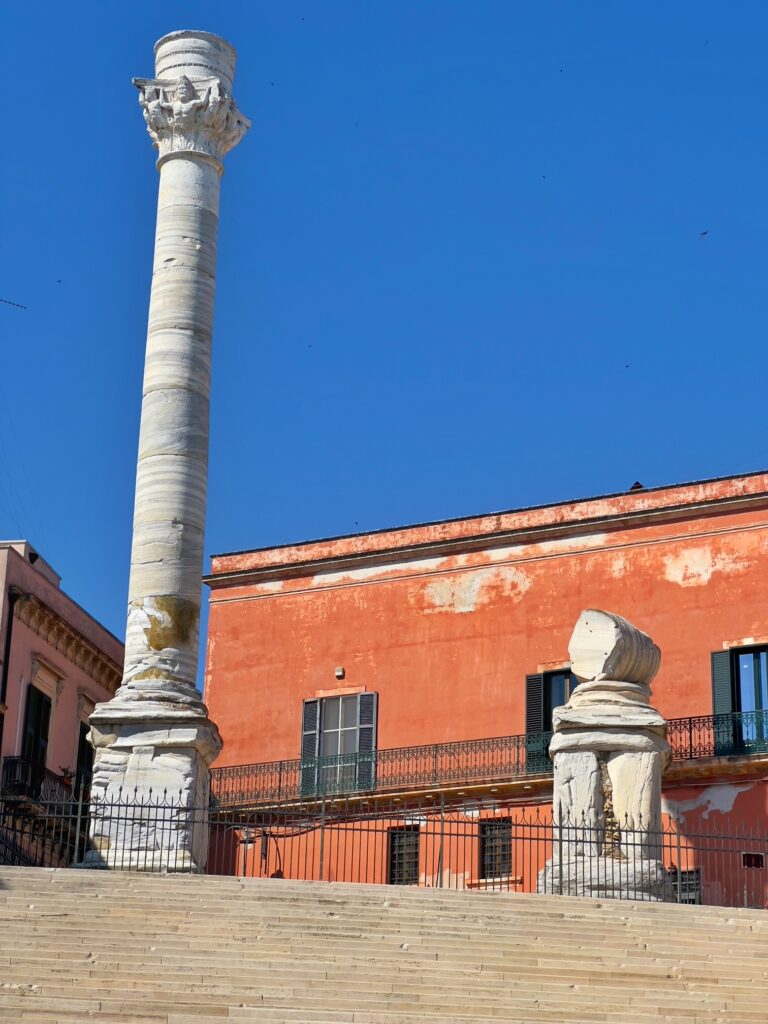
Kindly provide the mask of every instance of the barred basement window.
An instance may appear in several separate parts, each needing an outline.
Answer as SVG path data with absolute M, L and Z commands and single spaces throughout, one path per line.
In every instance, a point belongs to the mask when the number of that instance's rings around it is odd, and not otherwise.
M 480 844 L 480 878 L 493 878 L 507 876 L 511 873 L 512 851 L 512 829 L 511 818 L 501 818 L 481 821 L 479 834 Z
M 682 904 L 701 904 L 701 880 L 700 869 L 682 870 L 678 872 L 673 866 L 671 872 L 676 901 Z
M 742 866 L 745 868 L 764 869 L 764 854 L 752 852 L 742 852 Z
M 388 884 L 395 885 L 417 885 L 419 878 L 419 847 L 420 835 L 419 826 L 407 826 L 400 828 L 392 828 L 388 830 Z

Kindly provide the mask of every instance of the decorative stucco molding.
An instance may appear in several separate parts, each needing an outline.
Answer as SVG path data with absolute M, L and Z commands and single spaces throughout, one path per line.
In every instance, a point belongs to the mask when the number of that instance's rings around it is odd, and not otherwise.
M 94 709 L 97 699 L 78 687 L 78 719 L 86 723 Z
M 93 644 L 49 607 L 32 594 L 26 594 L 15 603 L 14 614 L 43 640 L 112 694 L 116 692 L 122 677 L 121 667 Z
M 184 74 L 176 81 L 134 78 L 133 82 L 139 90 L 139 102 L 142 108 L 148 132 L 159 153 L 159 162 L 176 153 L 196 153 L 210 157 L 220 164 L 227 152 L 236 146 L 252 123 L 238 110 L 235 102 L 220 79 L 214 78 L 192 81 Z

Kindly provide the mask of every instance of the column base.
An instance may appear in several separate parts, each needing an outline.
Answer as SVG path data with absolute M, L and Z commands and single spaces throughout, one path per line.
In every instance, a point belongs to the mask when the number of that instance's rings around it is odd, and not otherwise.
M 110 704 L 99 707 L 91 718 L 91 739 L 96 750 L 90 796 L 90 848 L 79 867 L 180 872 L 204 872 L 208 855 L 210 776 L 209 766 L 223 746 L 216 726 L 200 711 L 189 710 L 173 712 L 144 703 L 140 710 L 135 706 L 123 709 Z
M 580 856 L 564 856 L 560 862 L 556 854 L 539 873 L 537 880 L 537 893 L 658 902 L 676 902 L 671 875 L 659 860 L 635 858 L 628 860 L 621 857 L 604 857 L 586 852 Z

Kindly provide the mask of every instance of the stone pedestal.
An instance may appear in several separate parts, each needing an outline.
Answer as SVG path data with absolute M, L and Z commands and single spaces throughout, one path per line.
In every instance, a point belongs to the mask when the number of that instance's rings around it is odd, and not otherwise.
M 207 839 L 186 810 L 179 810 L 176 826 L 153 827 L 148 802 L 172 802 L 182 809 L 207 807 L 210 764 L 221 749 L 221 740 L 196 688 L 207 478 L 211 349 L 220 186 L 224 155 L 239 142 L 249 125 L 231 96 L 236 51 L 222 39 L 204 32 L 175 32 L 156 43 L 156 79 L 134 79 L 149 134 L 158 153 L 160 182 L 138 458 L 124 676 L 114 700 L 97 706 L 90 719 L 91 738 L 96 751 L 92 786 L 91 865 L 101 857 L 108 865 L 186 870 L 205 867 Z M 135 815 L 122 810 L 120 823 L 110 805 L 127 801 L 137 808 Z
M 661 654 L 649 638 L 620 617 L 594 610 L 582 613 L 570 642 L 573 674 L 580 680 L 568 703 L 553 712 L 553 737 L 549 750 L 554 762 L 553 812 L 554 828 L 553 856 L 539 876 L 539 891 L 572 894 L 659 900 L 672 899 L 671 882 L 661 862 L 661 779 L 670 756 L 664 719 L 650 704 L 650 683 L 658 668 Z

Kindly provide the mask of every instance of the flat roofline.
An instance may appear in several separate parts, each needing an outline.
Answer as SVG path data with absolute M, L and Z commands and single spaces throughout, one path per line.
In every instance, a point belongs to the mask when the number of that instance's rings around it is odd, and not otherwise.
M 0 541 L 0 550 L 8 550 L 25 565 L 30 567 L 34 571 L 51 587 L 56 594 L 60 595 L 73 606 L 85 615 L 95 626 L 119 645 L 124 652 L 126 642 L 117 636 L 88 610 L 60 586 L 56 586 L 43 574 L 36 570 L 34 565 L 27 562 L 19 551 L 14 545 L 21 543 L 27 545 L 39 554 L 37 550 L 29 541 Z M 41 602 L 46 603 L 43 598 L 37 597 Z M 58 615 L 55 609 L 51 608 L 51 611 Z M 103 652 L 106 657 L 111 657 Z
M 739 474 L 732 474 L 716 477 L 670 483 L 653 487 L 580 497 L 533 505 L 471 514 L 442 519 L 403 524 L 345 534 L 311 538 L 299 541 L 287 541 L 260 547 L 215 553 L 208 556 L 212 559 L 267 552 L 283 548 L 298 548 L 307 546 L 395 532 L 401 530 L 412 530 L 497 516 L 504 516 L 595 501 L 624 497 L 631 494 L 645 494 L 679 488 L 696 486 L 743 479 L 768 474 L 768 469 L 761 469 Z

